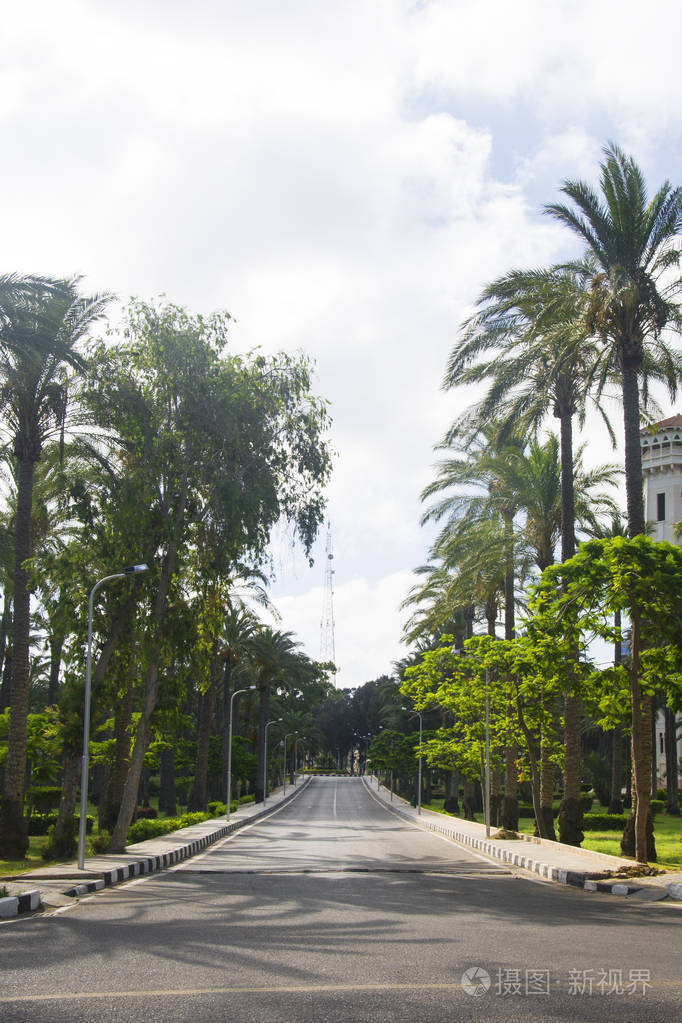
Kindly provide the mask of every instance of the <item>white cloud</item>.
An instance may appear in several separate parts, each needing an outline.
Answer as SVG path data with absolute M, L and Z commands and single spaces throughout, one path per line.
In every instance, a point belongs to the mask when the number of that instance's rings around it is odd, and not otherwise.
M 356 593 L 343 612 L 350 672 L 368 678 L 388 669 L 400 627 L 397 589 L 404 574 L 423 560 L 428 539 L 419 528 L 419 493 L 429 477 L 436 443 L 466 398 L 439 390 L 447 355 L 483 284 L 513 266 L 540 265 L 564 256 L 575 243 L 559 225 L 537 215 L 540 204 L 554 199 L 563 177 L 595 177 L 601 146 L 610 136 L 636 149 L 652 182 L 680 177 L 678 110 L 682 96 L 677 53 L 682 10 L 674 0 L 658 0 L 647 8 L 630 3 L 446 0 L 315 1 L 311 0 L 199 0 L 190 8 L 177 0 L 120 0 L 116 5 L 40 1 L 7 11 L 0 46 L 0 126 L 6 143 L 2 162 L 3 264 L 8 270 L 87 274 L 87 286 L 148 297 L 162 293 L 196 309 L 227 308 L 236 318 L 232 339 L 238 348 L 305 349 L 317 360 L 316 388 L 331 401 L 339 460 L 329 494 L 336 541 L 339 593 Z M 320 622 L 319 577 L 284 556 L 274 594 L 296 619 Z M 370 594 L 375 600 L 374 641 L 366 633 Z

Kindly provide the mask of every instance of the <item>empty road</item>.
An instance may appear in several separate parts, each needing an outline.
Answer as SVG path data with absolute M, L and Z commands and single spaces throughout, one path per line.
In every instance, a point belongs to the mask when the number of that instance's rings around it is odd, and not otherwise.
M 292 803 L 172 870 L 102 892 L 59 914 L 19 920 L 0 926 L 0 1019 L 8 1021 L 218 1021 L 327 1023 L 365 1021 L 544 1020 L 669 1022 L 680 1017 L 682 913 L 675 905 L 642 904 L 521 878 L 395 816 L 376 803 L 360 779 L 314 779 Z

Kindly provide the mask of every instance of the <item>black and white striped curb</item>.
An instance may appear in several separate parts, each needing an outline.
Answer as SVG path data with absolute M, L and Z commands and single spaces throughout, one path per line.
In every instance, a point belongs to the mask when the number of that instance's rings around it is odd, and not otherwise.
M 249 824 L 261 819 L 289 802 L 307 787 L 311 780 L 309 776 L 289 794 L 272 806 L 267 806 L 260 811 L 241 820 L 229 821 L 211 833 L 190 841 L 164 853 L 141 858 L 120 866 L 103 871 L 100 878 L 83 882 L 66 889 L 62 894 L 72 897 L 85 896 L 130 879 L 166 869 L 191 857 L 223 838 Z M 35 911 L 41 907 L 41 892 L 37 889 L 12 897 L 0 898 L 0 918 L 8 918 L 24 912 Z
M 591 891 L 605 892 L 617 895 L 630 895 L 641 891 L 647 886 L 635 883 L 626 883 L 622 880 L 594 880 L 595 871 L 578 871 L 560 868 L 515 851 L 495 845 L 487 840 L 477 838 L 465 832 L 457 830 L 456 825 L 446 825 L 420 817 L 418 819 L 385 800 L 373 791 L 370 784 L 363 778 L 368 792 L 386 808 L 396 815 L 427 830 L 442 834 L 489 857 L 500 860 L 506 864 L 527 870 L 547 879 Z M 671 883 L 661 889 L 662 895 L 674 900 L 682 900 L 682 884 Z M 649 892 L 653 886 L 648 886 Z
M 34 911 L 41 907 L 41 894 L 39 889 L 34 889 L 22 893 L 17 896 L 11 896 L 0 898 L 0 918 L 8 918 L 13 917 L 21 913 Z

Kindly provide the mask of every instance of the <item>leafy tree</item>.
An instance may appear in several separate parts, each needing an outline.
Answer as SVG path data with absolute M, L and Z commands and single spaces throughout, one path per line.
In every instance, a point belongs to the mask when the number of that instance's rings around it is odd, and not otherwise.
M 679 589 L 679 574 L 682 569 L 682 550 L 670 544 L 654 542 L 642 535 L 631 538 L 595 539 L 583 544 L 573 559 L 545 570 L 532 605 L 535 635 L 544 634 L 544 643 L 553 645 L 555 662 L 566 660 L 566 643 L 584 642 L 595 635 L 612 642 L 620 636 L 620 627 L 614 625 L 613 615 L 618 609 L 631 623 L 631 647 L 628 661 L 592 675 L 600 690 L 601 724 L 612 728 L 629 709 L 632 727 L 633 793 L 635 856 L 641 863 L 655 858 L 650 812 L 652 748 L 651 737 L 651 695 L 664 678 L 669 705 L 678 706 L 682 689 L 680 630 L 682 623 L 682 604 Z M 622 844 L 628 849 L 627 831 Z

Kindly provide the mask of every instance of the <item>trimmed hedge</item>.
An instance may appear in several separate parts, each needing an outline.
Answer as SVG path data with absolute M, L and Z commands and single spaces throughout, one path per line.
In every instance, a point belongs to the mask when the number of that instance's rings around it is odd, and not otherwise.
M 132 844 L 150 839 L 200 823 L 211 818 L 209 813 L 194 812 L 184 814 L 178 817 L 168 818 L 145 819 L 134 822 L 128 832 L 126 844 Z
M 593 813 L 595 814 L 585 814 L 583 820 L 583 827 L 585 831 L 622 831 L 630 815 L 624 814 Z
M 32 815 L 29 825 L 29 834 L 32 836 L 42 836 L 47 835 L 50 827 L 56 826 L 58 815 L 57 811 L 49 814 L 37 815 Z M 90 834 L 93 831 L 95 819 L 93 815 L 86 815 L 86 833 Z M 74 830 L 78 829 L 79 817 L 73 817 Z

